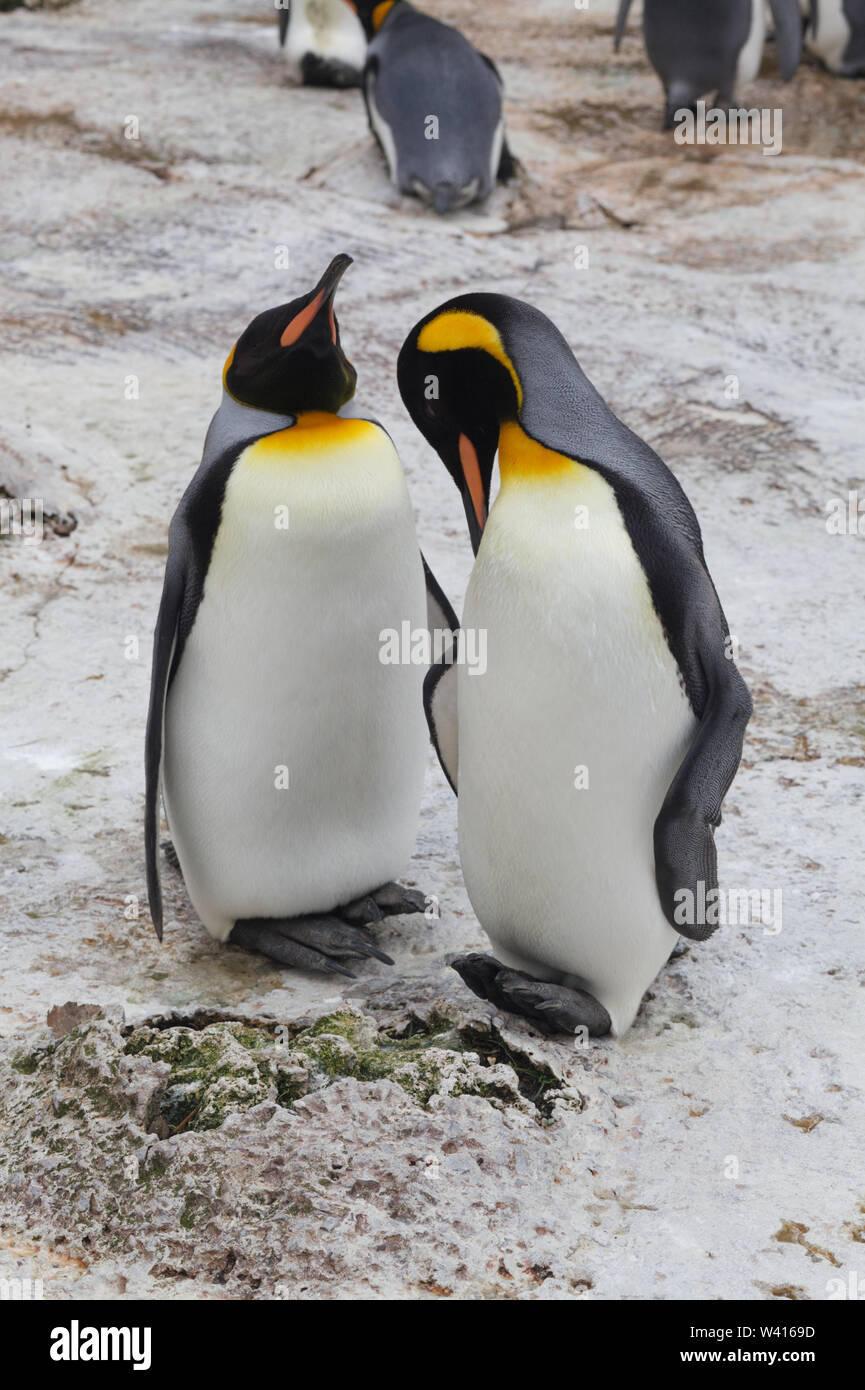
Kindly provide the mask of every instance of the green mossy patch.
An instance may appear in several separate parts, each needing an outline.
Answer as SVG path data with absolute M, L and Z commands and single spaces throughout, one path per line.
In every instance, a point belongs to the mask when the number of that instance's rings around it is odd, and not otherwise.
M 11 1065 L 14 1070 L 20 1073 L 27 1075 L 33 1074 L 38 1070 L 39 1060 L 35 1055 L 27 1054 L 20 1054 L 12 1060 Z

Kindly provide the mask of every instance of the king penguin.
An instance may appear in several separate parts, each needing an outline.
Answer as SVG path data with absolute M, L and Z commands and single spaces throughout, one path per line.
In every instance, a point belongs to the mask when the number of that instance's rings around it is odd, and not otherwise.
M 386 158 L 392 182 L 404 193 L 417 195 L 441 215 L 487 197 L 500 179 L 506 182 L 516 170 L 506 142 L 502 109 L 502 83 L 493 61 L 476 50 L 459 31 L 420 12 L 404 0 L 345 0 L 357 13 L 370 40 L 363 84 L 369 124 Z
M 411 505 L 399 457 L 383 428 L 349 408 L 357 374 L 342 350 L 333 304 L 337 286 L 352 258 L 339 254 L 310 293 L 256 316 L 231 349 L 223 372 L 223 398 L 206 435 L 203 458 L 172 519 L 164 585 L 155 634 L 146 745 L 146 860 L 151 916 L 161 940 L 163 915 L 157 848 L 160 784 L 174 848 L 193 905 L 209 934 L 289 965 L 349 974 L 342 958 L 371 956 L 391 964 L 365 927 L 391 913 L 423 910 L 423 896 L 394 882 L 412 853 L 429 742 L 422 707 L 423 665 L 381 661 L 382 635 L 408 622 L 413 629 L 456 624 L 418 549 Z
M 425 679 L 425 704 L 433 740 L 458 800 L 459 849 L 467 892 L 496 955 L 472 954 L 452 962 L 469 987 L 501 1008 L 525 1014 L 540 1030 L 622 1034 L 631 1025 L 645 991 L 682 935 L 701 940 L 715 928 L 701 906 L 718 882 L 713 831 L 738 764 L 752 701 L 729 655 L 727 625 L 704 559 L 699 523 L 681 487 L 661 459 L 614 415 L 583 373 L 563 335 L 541 311 L 509 296 L 477 293 L 454 298 L 420 320 L 408 336 L 397 363 L 400 392 L 412 419 L 448 468 L 462 495 L 475 557 L 462 615 L 463 629 L 487 633 L 487 663 L 483 675 L 458 662 L 433 666 Z M 490 480 L 497 450 L 501 487 L 490 509 Z
M 753 80 L 759 72 L 766 33 L 765 0 L 644 0 L 643 25 L 647 54 L 665 89 L 665 130 L 673 127 L 677 110 L 693 108 L 698 100 L 714 92 L 717 106 L 730 105 L 739 86 Z M 775 31 L 781 73 L 784 80 L 790 80 L 801 62 L 802 26 L 798 0 L 769 0 Z M 614 43 L 617 52 L 624 32 L 632 0 L 620 0 Z
M 279 41 L 293 67 L 304 85 L 347 88 L 360 86 L 366 55 L 366 39 L 361 25 L 344 0 L 292 0 L 278 8 Z
M 806 45 L 830 71 L 838 75 L 852 78 L 865 76 L 865 0 L 802 0 L 807 20 Z

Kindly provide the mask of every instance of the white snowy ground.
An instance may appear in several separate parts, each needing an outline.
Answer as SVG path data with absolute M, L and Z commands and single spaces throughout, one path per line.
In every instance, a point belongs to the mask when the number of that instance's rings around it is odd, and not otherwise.
M 865 1178 L 862 1173 L 863 959 L 859 886 L 865 751 L 862 535 L 827 533 L 826 506 L 862 486 L 863 84 L 839 83 L 810 63 L 781 88 L 770 52 L 747 104 L 784 107 L 784 153 L 681 151 L 659 133 L 660 97 L 634 22 L 619 57 L 611 54 L 611 17 L 569 2 L 428 0 L 498 61 L 506 83 L 511 140 L 525 173 L 486 207 L 442 221 L 393 193 L 368 134 L 359 93 L 300 90 L 287 77 L 266 0 L 84 0 L 61 11 L 2 14 L 2 247 L 0 495 L 44 498 L 50 528 L 42 545 L 1 538 L 2 1001 L 0 1271 L 44 1278 L 47 1296 L 275 1297 L 827 1298 L 831 1280 L 865 1276 Z M 382 938 L 397 967 L 368 966 L 346 989 L 217 946 L 202 932 L 177 876 L 166 870 L 169 920 L 161 948 L 147 919 L 142 858 L 142 746 L 150 652 L 169 518 L 198 458 L 226 350 L 253 313 L 307 289 L 337 250 L 356 258 L 338 297 L 343 341 L 359 372 L 358 396 L 391 430 L 406 466 L 424 552 L 459 608 L 470 560 L 458 495 L 400 407 L 393 364 L 406 330 L 434 304 L 470 287 L 527 297 L 555 318 L 608 402 L 674 467 L 701 517 L 709 560 L 757 707 L 718 841 L 725 886 L 783 893 L 783 929 L 729 925 L 662 973 L 628 1038 L 579 1051 L 492 1016 L 445 966 L 451 952 L 485 944 L 464 892 L 456 857 L 454 804 L 432 759 L 415 857 L 405 877 L 441 900 L 441 921 L 391 921 Z M 293 1024 L 339 1010 L 344 998 L 365 1013 L 385 1050 L 407 1028 L 442 1037 L 470 1079 L 454 1087 L 446 1064 L 422 1096 L 351 1061 L 291 1109 L 268 1097 L 210 1129 L 153 1127 L 167 1068 L 125 1055 L 117 1005 L 130 1023 L 225 1016 Z M 46 1011 L 68 1000 L 104 1006 L 109 1016 L 47 1051 Z M 135 115 L 141 139 L 122 136 Z

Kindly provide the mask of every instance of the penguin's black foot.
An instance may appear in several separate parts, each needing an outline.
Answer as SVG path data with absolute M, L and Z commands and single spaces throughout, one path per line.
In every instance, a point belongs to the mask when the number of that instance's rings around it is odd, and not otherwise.
M 228 939 L 245 950 L 265 955 L 281 964 L 298 968 L 340 974 L 349 978 L 355 978 L 352 972 L 339 962 L 346 958 L 373 958 L 392 966 L 394 960 L 376 947 L 370 935 L 361 928 L 329 916 L 304 916 L 284 919 L 242 919 L 236 922 Z
M 389 882 L 369 894 L 336 910 L 342 918 L 349 922 L 366 924 L 379 921 L 388 916 L 420 912 L 425 910 L 426 900 L 423 894 L 395 882 Z
M 473 953 L 453 960 L 451 965 L 475 994 L 506 1011 L 523 1015 L 540 1031 L 546 1034 L 574 1033 L 581 1028 L 586 1028 L 590 1036 L 603 1036 L 610 1031 L 612 1024 L 607 1010 L 587 992 L 537 980 L 528 975 L 504 966 L 491 955 Z
M 160 843 L 165 859 L 171 868 L 180 873 L 181 868 L 175 847 L 173 843 L 169 838 Z

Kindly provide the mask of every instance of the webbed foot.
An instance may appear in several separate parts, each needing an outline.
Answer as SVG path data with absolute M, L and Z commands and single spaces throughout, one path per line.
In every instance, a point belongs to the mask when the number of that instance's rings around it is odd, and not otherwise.
M 281 964 L 298 968 L 340 974 L 349 978 L 355 978 L 352 972 L 339 962 L 346 958 L 374 958 L 390 966 L 395 962 L 376 947 L 370 935 L 361 927 L 330 916 L 302 916 L 291 918 L 240 919 L 235 924 L 227 940 L 245 950 L 265 955 Z
M 591 995 L 584 991 L 537 980 L 524 973 L 504 966 L 491 955 L 472 953 L 453 960 L 451 965 L 475 994 L 507 1012 L 520 1014 L 528 1019 L 538 1030 L 547 1034 L 574 1033 L 580 1028 L 586 1028 L 590 1036 L 603 1036 L 610 1031 L 612 1024 L 607 1010 Z

